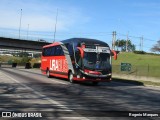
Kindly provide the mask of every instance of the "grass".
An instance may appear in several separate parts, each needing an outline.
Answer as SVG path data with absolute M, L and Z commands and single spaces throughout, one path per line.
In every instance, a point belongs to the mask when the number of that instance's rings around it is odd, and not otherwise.
M 160 67 L 160 55 L 154 55 L 142 54 L 138 54 L 127 52 L 129 53 L 123 52 L 119 54 L 118 55 L 118 59 L 115 61 L 114 59 L 112 62 L 113 65 L 120 65 L 121 62 L 125 62 L 130 63 L 133 65 L 140 66 L 147 66 L 147 65 Z
M 15 62 L 16 63 L 18 63 L 18 65 L 25 65 L 26 62 L 28 62 L 28 60 L 22 57 L 9 56 L 5 55 L 6 56 L 2 55 L 4 56 L 0 55 L 0 63 L 3 63 L 4 62 L 8 64 L 11 64 Z M 34 63 L 40 63 L 40 58 L 33 58 L 29 61 L 31 64 L 32 67 Z
M 141 54 L 129 53 L 123 52 L 118 55 L 118 59 L 117 60 L 113 60 L 112 62 L 113 68 L 112 66 L 113 70 L 113 73 L 122 74 L 129 74 L 133 75 L 140 76 L 155 77 L 160 78 L 160 55 L 155 55 Z M 120 69 L 121 62 L 122 63 L 131 63 L 132 67 L 131 66 L 131 71 L 127 72 L 122 72 Z
M 153 77 L 160 79 L 160 55 L 155 55 L 141 54 L 129 53 L 123 52 L 118 55 L 118 59 L 115 61 L 114 59 L 112 62 L 112 67 L 113 73 L 117 74 L 121 74 L 121 76 L 126 75 L 126 73 L 128 77 L 128 75 L 137 76 L 142 76 Z M 129 80 L 127 79 L 113 78 L 113 81 L 127 83 L 138 85 L 144 85 L 160 86 L 160 81 L 156 82 L 146 80 Z M 131 65 L 131 71 L 121 71 L 121 63 L 130 63 Z M 152 81 L 152 78 L 151 79 Z
M 113 65 L 120 65 L 121 62 L 125 62 L 130 63 L 133 65 L 140 66 L 144 66 L 148 65 L 152 66 L 156 66 L 160 67 L 160 55 L 155 55 L 141 54 L 137 54 L 129 52 L 123 52 L 119 54 L 118 55 L 118 59 L 115 61 L 114 59 L 112 62 Z

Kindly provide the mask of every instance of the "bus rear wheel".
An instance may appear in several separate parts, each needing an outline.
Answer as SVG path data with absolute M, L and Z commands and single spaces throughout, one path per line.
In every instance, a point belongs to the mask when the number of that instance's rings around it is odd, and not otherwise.
M 73 73 L 71 72 L 69 72 L 68 78 L 70 83 L 74 83 L 73 77 Z
M 46 73 L 47 77 L 50 78 L 51 78 L 50 72 L 47 68 Z

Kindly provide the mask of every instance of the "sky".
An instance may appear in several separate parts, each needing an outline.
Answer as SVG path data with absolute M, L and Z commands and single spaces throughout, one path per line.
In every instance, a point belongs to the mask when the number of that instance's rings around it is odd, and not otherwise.
M 55 40 L 60 41 L 66 39 L 75 37 L 88 38 L 92 38 L 101 40 L 107 42 L 111 47 L 112 36 L 112 32 L 115 31 L 117 32 L 116 39 L 126 39 L 128 34 L 129 38 L 136 46 L 136 50 L 143 50 L 149 52 L 152 46 L 156 44 L 160 37 L 160 0 L 0 0 L 0 36 L 9 37 L 19 37 L 19 33 L 21 39 L 32 39 L 30 40 L 44 39 L 50 42 L 54 41 L 54 36 L 56 20 L 57 15 L 56 35 Z M 140 48 L 140 40 L 143 36 L 143 47 Z M 58 14 L 56 13 L 58 9 Z

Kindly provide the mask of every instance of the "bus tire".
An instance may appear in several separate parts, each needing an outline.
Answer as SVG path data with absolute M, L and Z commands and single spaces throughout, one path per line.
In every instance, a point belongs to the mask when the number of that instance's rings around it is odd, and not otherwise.
M 46 73 L 47 77 L 50 78 L 51 78 L 50 72 L 47 68 Z
M 92 82 L 93 85 L 98 85 L 99 82 Z
M 71 72 L 70 70 L 68 77 L 70 83 L 74 83 L 73 76 L 72 70 Z

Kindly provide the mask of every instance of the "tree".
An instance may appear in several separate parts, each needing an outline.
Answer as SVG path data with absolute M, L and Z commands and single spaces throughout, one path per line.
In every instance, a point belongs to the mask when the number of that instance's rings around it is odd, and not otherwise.
M 115 45 L 117 48 L 117 50 L 120 46 L 121 50 L 122 51 L 126 51 L 126 40 L 122 39 L 123 40 L 116 40 Z M 136 45 L 132 44 L 131 40 L 128 40 L 128 44 L 127 49 L 129 52 L 134 51 L 135 51 L 135 46 Z
M 22 57 L 21 62 L 22 63 L 28 63 L 31 59 L 32 58 L 26 57 Z
M 13 54 L 15 56 L 24 57 L 28 57 L 30 55 L 26 52 L 21 52 Z
M 41 57 L 41 53 L 38 53 L 33 55 L 35 59 L 36 58 L 40 58 Z
M 152 52 L 160 52 L 160 40 L 158 40 L 156 45 L 154 45 L 151 49 Z

